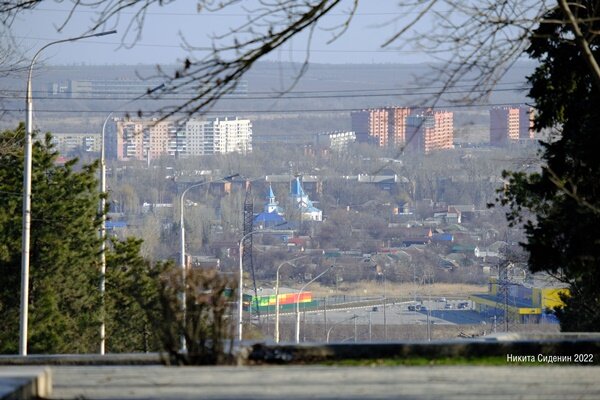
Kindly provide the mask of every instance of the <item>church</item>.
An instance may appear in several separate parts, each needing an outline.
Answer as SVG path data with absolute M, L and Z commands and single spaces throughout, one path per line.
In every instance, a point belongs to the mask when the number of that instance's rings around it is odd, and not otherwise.
M 314 206 L 313 203 L 303 189 L 299 178 L 297 177 L 290 183 L 290 203 L 296 207 L 300 213 L 300 217 L 302 221 L 322 221 L 322 211 Z M 254 225 L 263 229 L 280 225 L 285 224 L 284 211 L 277 201 L 271 184 L 269 187 L 266 197 L 266 201 L 262 212 L 257 215 L 254 219 Z

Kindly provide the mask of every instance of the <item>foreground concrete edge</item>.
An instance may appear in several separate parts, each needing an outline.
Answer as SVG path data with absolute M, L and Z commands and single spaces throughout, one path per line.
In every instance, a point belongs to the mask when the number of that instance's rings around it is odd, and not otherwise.
M 50 368 L 36 367 L 0 367 L 0 399 L 4 400 L 23 399 L 33 399 L 50 397 L 52 393 L 52 376 Z

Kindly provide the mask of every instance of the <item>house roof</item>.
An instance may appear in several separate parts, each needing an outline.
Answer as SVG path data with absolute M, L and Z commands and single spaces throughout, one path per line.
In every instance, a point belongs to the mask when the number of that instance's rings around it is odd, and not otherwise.
M 285 222 L 285 219 L 276 212 L 266 213 L 267 212 L 262 212 L 255 217 L 254 220 L 255 223 L 271 223 L 276 224 Z
M 126 228 L 127 227 L 127 223 L 124 221 L 106 221 L 106 225 L 105 225 L 107 230 L 122 228 Z

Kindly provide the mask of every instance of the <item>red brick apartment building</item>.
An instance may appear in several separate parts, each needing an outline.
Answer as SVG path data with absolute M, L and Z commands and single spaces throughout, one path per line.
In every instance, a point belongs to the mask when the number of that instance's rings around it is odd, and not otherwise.
M 406 145 L 408 149 L 416 150 L 427 153 L 434 150 L 453 148 L 453 113 L 446 111 L 419 110 L 403 107 L 385 107 L 387 108 L 368 109 L 352 112 L 352 129 L 356 134 L 357 141 L 376 144 L 381 147 L 398 147 Z
M 407 149 L 416 151 L 427 154 L 433 151 L 452 149 L 454 148 L 453 141 L 454 126 L 453 125 L 453 112 L 447 111 L 435 111 L 430 109 L 418 111 L 414 110 L 410 115 L 406 117 L 406 137 Z
M 533 123 L 531 108 L 527 106 L 506 106 L 502 107 L 495 107 L 490 110 L 490 144 L 494 146 L 505 146 L 511 143 L 515 143 L 521 140 L 530 140 L 534 138 Z
M 369 143 L 376 144 L 381 147 L 385 147 L 389 145 L 389 129 L 390 117 L 388 109 L 384 108 L 372 109 L 356 111 L 351 113 L 352 125 L 352 130 L 355 132 L 357 141 L 363 143 Z
M 117 159 L 122 160 L 135 160 L 156 159 L 168 152 L 170 138 L 173 134 L 175 129 L 173 123 L 169 121 L 160 121 L 162 122 L 136 120 L 138 121 L 118 121 L 116 125 L 117 133 L 116 137 L 117 143 Z

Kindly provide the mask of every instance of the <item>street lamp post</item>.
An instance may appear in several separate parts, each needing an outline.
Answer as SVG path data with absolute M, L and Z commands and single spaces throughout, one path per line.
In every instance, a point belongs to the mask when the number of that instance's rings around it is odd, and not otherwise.
M 314 278 L 303 286 L 297 294 L 296 297 L 296 326 L 295 335 L 296 343 L 300 342 L 299 337 L 300 339 L 300 320 L 299 303 L 300 297 L 305 288 L 322 276 L 333 268 L 333 265 L 329 267 Z
M 185 194 L 190 190 L 210 183 L 214 181 L 205 181 L 198 183 L 192 184 L 183 191 L 180 197 L 180 265 L 182 276 L 182 288 L 181 295 L 183 318 L 183 323 L 185 324 L 186 303 L 185 282 L 185 273 L 186 269 L 185 256 L 185 236 L 184 213 L 184 200 Z M 181 340 L 181 350 L 186 352 L 186 346 L 185 335 L 182 335 Z M 238 176 L 240 175 L 236 173 L 237 174 L 230 175 L 217 180 L 215 181 L 226 181 Z
M 274 337 L 275 343 L 279 343 L 280 332 L 279 328 L 280 314 L 279 289 L 279 272 L 281 267 L 286 264 L 289 264 L 293 266 L 292 262 L 308 256 L 309 255 L 302 255 L 304 256 L 297 257 L 291 260 L 284 261 L 277 267 L 276 274 L 276 285 L 275 289 L 276 305 L 275 331 Z
M 292 234 L 293 236 L 293 231 L 289 230 L 259 230 L 255 231 L 252 231 L 242 236 L 239 242 L 239 271 L 238 304 L 238 339 L 241 343 L 243 336 L 243 243 L 246 238 L 251 236 L 254 234 L 278 234 L 282 235 L 287 234 Z
M 106 279 L 106 216 L 105 212 L 106 202 L 106 164 L 105 137 L 106 125 L 115 111 L 111 111 L 105 119 L 102 126 L 100 148 L 101 148 L 100 161 L 101 174 L 100 175 L 100 189 L 101 197 L 99 210 L 101 217 L 100 240 L 101 238 L 100 257 L 101 268 L 100 279 L 100 286 L 102 309 L 100 332 L 100 354 L 105 355 L 105 318 L 104 299 Z M 145 96 L 150 94 L 164 87 L 164 83 L 149 90 L 145 93 L 123 104 L 121 107 L 138 100 Z
M 105 355 L 105 319 L 104 298 L 106 279 L 106 257 L 105 253 L 106 249 L 106 213 L 105 215 L 106 199 L 105 195 L 106 191 L 106 173 L 105 150 L 105 129 L 108 121 L 113 114 L 111 111 L 103 123 L 101 138 L 101 149 L 100 166 L 101 170 L 100 189 L 101 196 L 100 205 L 101 224 L 100 233 L 101 242 L 100 249 L 100 261 L 101 265 L 100 282 L 100 287 L 102 306 L 102 310 L 100 332 L 100 354 Z
M 328 329 L 326 336 L 326 343 L 329 343 L 330 339 L 330 334 L 335 327 L 340 324 L 351 320 L 354 320 L 359 317 L 355 313 L 353 316 L 342 320 L 335 323 Z
M 76 41 L 88 38 L 108 35 L 116 33 L 116 29 L 111 31 L 103 32 L 54 41 L 46 44 L 37 51 L 32 59 L 29 68 L 26 92 L 26 125 L 24 159 L 23 196 L 22 231 L 21 285 L 20 314 L 20 331 L 19 354 L 23 356 L 27 356 L 28 316 L 29 288 L 29 267 L 30 239 L 31 205 L 32 150 L 33 115 L 31 82 L 33 67 L 38 57 L 42 51 L 51 46 L 56 44 Z

